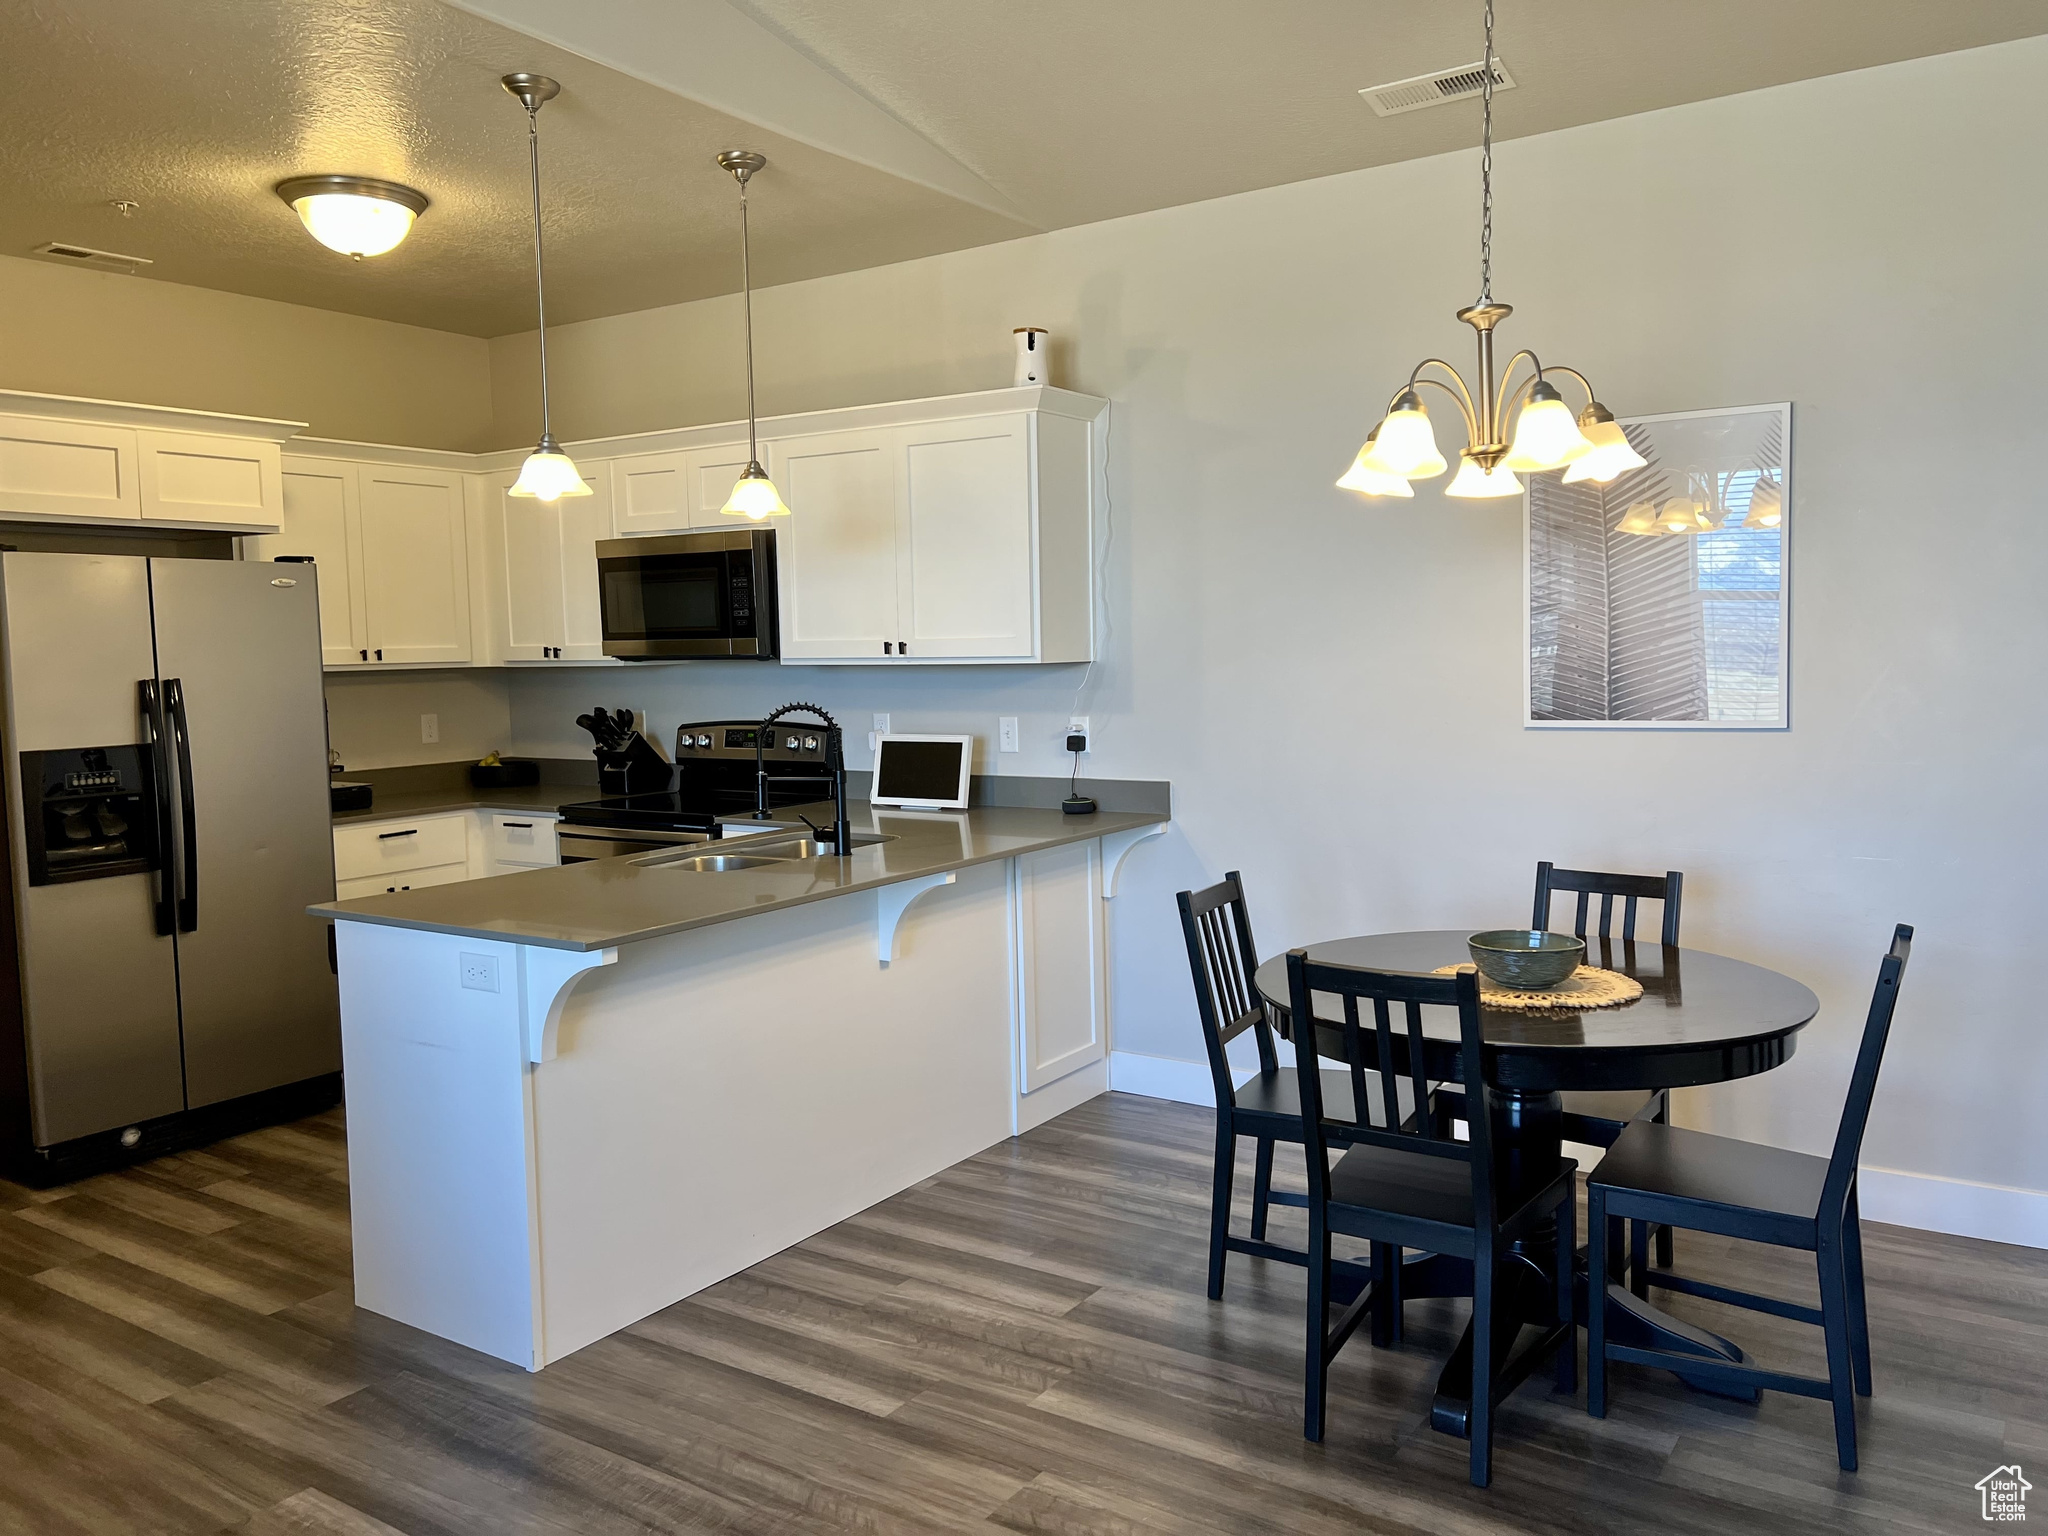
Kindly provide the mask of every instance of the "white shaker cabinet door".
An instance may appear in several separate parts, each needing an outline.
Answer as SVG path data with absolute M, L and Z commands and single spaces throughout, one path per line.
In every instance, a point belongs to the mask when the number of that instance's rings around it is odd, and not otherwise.
M 721 509 L 747 462 L 747 445 L 742 441 L 627 457 L 611 461 L 610 486 L 616 535 L 621 537 L 722 526 L 737 520 L 721 516 Z
M 276 443 L 212 435 L 143 430 L 138 433 L 138 476 L 141 515 L 145 519 L 267 531 L 281 526 L 280 450 Z
M 360 524 L 367 641 L 372 661 L 449 664 L 470 661 L 472 654 L 468 593 L 467 541 L 462 476 L 447 471 L 365 465 L 360 472 Z
M 563 586 L 563 641 L 559 660 L 604 660 L 596 556 L 596 543 L 614 536 L 609 464 L 602 462 L 580 464 L 585 482 L 592 488 L 593 495 L 563 500 L 561 507 L 561 562 Z
M 137 471 L 137 433 L 130 428 L 0 415 L 0 512 L 40 517 L 134 520 L 142 514 Z
M 317 582 L 323 664 L 329 666 L 360 665 L 368 659 L 359 578 L 357 467 L 346 462 L 287 457 L 282 462 L 281 489 L 282 519 L 279 533 L 248 538 L 244 547 L 248 559 L 272 560 L 280 556 L 310 557 Z
M 509 472 L 490 477 L 489 492 L 502 519 L 502 600 L 505 616 L 504 659 L 508 661 L 547 661 L 565 642 L 563 504 L 509 496 L 508 491 L 517 474 Z
M 1029 658 L 1035 651 L 1031 417 L 1016 413 L 901 428 L 899 455 L 899 652 L 913 659 Z
M 747 443 L 737 442 L 685 451 L 681 456 L 685 465 L 686 491 L 691 527 L 705 529 L 738 527 L 745 520 L 724 514 L 722 510 L 749 461 Z
M 899 619 L 895 453 L 892 433 L 857 431 L 790 438 L 769 445 L 769 469 L 792 515 L 771 521 L 777 532 L 782 656 L 784 660 L 882 660 L 895 654 Z M 728 520 L 741 529 L 752 525 L 737 518 Z
M 1018 978 L 1020 1077 L 1023 1090 L 1028 1094 L 1102 1059 L 1107 1055 L 1105 950 L 1101 890 L 1100 840 L 1092 839 L 1020 856 L 1015 860 L 1015 905 Z

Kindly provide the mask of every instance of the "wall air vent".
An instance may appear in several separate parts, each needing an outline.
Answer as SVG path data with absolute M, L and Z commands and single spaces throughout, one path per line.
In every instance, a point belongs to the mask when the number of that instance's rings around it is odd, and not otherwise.
M 1480 96 L 1484 83 L 1484 65 L 1478 61 L 1471 64 L 1363 89 L 1359 92 L 1377 116 L 1388 117 L 1448 102 Z M 1493 61 L 1495 92 L 1513 88 L 1515 82 L 1497 55 Z
M 72 264 L 133 273 L 152 264 L 152 259 L 101 250 L 70 243 L 52 241 L 34 249 L 33 254 Z

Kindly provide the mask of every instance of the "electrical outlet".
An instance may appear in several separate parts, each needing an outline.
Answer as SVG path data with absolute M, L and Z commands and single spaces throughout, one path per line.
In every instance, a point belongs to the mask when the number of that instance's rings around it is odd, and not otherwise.
M 872 721 L 872 730 L 879 734 L 888 734 L 891 730 L 891 717 L 889 713 L 879 712 L 873 714 Z
M 1017 717 L 999 717 L 999 751 L 1005 753 L 1013 753 L 1020 750 L 1019 737 L 1019 723 Z
M 891 715 L 885 712 L 877 712 L 872 715 L 872 728 L 868 738 L 868 745 L 871 753 L 878 751 L 880 736 L 889 733 L 891 729 Z
M 1081 749 L 1085 754 L 1092 746 L 1092 736 L 1089 717 L 1076 715 L 1070 718 L 1070 725 L 1066 734 L 1070 742 L 1072 737 L 1079 736 L 1083 743 Z M 1071 744 L 1067 750 L 1072 750 Z
M 459 952 L 459 975 L 461 988 L 494 993 L 499 991 L 498 960 L 493 956 L 471 952 Z
M 420 719 L 421 740 L 423 744 L 439 743 L 440 735 L 437 714 L 421 714 Z

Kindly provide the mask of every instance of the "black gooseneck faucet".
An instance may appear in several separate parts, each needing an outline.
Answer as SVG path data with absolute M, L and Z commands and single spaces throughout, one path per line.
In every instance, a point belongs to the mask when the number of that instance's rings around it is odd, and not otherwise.
M 846 811 L 845 772 L 842 729 L 829 713 L 814 704 L 799 702 L 783 705 L 762 720 L 756 732 L 756 770 L 757 802 L 754 818 L 768 818 L 767 787 L 770 782 L 831 782 L 833 792 L 834 820 L 830 829 L 820 827 L 799 814 L 820 841 L 829 840 L 837 856 L 848 856 L 851 851 L 851 833 Z M 768 775 L 764 755 L 770 729 L 776 721 L 801 711 L 813 715 L 827 728 L 825 774 Z

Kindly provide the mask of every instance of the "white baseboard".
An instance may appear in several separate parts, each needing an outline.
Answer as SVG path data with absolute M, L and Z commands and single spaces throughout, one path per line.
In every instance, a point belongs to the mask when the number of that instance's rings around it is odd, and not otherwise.
M 1867 1166 L 1858 1173 L 1861 1214 L 1869 1220 L 1923 1230 L 2024 1246 L 2048 1249 L 2048 1192 L 1961 1181 Z M 1113 1051 L 1110 1060 L 1111 1090 L 1213 1108 L 1213 1086 L 1208 1064 Z M 1598 1149 L 1576 1149 L 1582 1171 L 1598 1164 Z M 1240 1082 L 1250 1074 L 1241 1070 L 1236 1074 Z
M 2048 1248 L 2048 1193 L 1864 1166 L 1858 1176 L 1860 1215 L 1869 1220 L 1924 1230 L 2037 1248 Z

